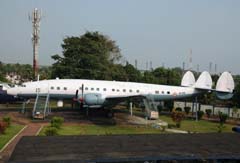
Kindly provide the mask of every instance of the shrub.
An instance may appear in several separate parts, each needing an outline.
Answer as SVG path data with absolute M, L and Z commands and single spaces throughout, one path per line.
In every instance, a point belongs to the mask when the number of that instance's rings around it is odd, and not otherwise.
M 190 113 L 191 107 L 184 107 L 184 110 L 187 115 Z
M 6 129 L 7 127 L 7 123 L 2 121 L 0 121 L 0 134 L 5 134 Z
M 184 113 L 182 112 L 177 111 L 173 111 L 171 114 L 171 116 L 172 120 L 176 123 L 176 127 L 180 128 L 181 126 L 181 122 L 185 117 Z
M 224 124 L 226 121 L 228 117 L 228 115 L 224 113 L 220 112 L 218 113 L 219 117 L 219 120 L 220 124 Z
M 209 119 L 212 112 L 212 110 L 210 109 L 206 109 L 205 111 L 207 115 L 207 116 Z
M 181 113 L 182 109 L 181 107 L 178 107 L 174 110 L 176 111 L 180 111 Z
M 4 121 L 7 125 L 8 128 L 11 124 L 11 118 L 9 116 L 5 116 L 4 118 L 3 116 L 3 123 Z
M 53 117 L 51 120 L 51 127 L 57 127 L 55 128 L 60 129 L 64 121 L 64 118 L 60 117 Z
M 204 112 L 202 111 L 197 111 L 197 115 L 199 120 L 201 120 L 204 114 Z
M 55 127 L 48 126 L 45 131 L 46 132 L 44 132 L 46 136 L 53 136 L 58 135 L 58 129 Z

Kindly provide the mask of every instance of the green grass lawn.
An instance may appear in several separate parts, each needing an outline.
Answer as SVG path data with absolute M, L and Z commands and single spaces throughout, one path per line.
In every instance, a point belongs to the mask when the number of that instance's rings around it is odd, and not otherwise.
M 0 151 L 6 143 L 13 137 L 24 127 L 23 125 L 13 124 L 8 128 L 6 129 L 6 133 L 4 134 L 0 134 Z
M 218 129 L 219 123 L 210 122 L 205 120 L 203 120 L 197 121 L 193 120 L 186 119 L 182 121 L 180 130 L 191 131 L 189 132 L 205 133 L 218 132 Z M 176 124 L 172 121 L 171 117 L 162 115 L 159 118 L 164 121 L 168 122 L 168 124 Z M 232 132 L 232 129 L 233 125 L 225 124 L 224 123 L 224 127 L 222 131 L 223 132 Z
M 77 125 L 64 125 L 58 130 L 58 134 L 61 135 L 101 135 L 122 134 L 158 134 L 167 133 L 165 132 L 164 132 L 159 129 L 152 128 L 150 125 L 146 126 L 124 125 L 105 125 L 85 124 L 81 124 Z M 202 133 L 209 133 L 218 132 L 218 128 L 219 124 L 217 123 L 201 120 L 199 121 L 184 119 L 181 124 L 181 128 L 178 128 L 174 127 L 174 129 L 177 129 L 191 132 Z M 160 119 L 167 122 L 171 125 L 173 126 L 176 124 L 172 121 L 171 117 L 162 115 L 161 114 Z M 232 132 L 232 129 L 233 125 L 225 124 L 223 129 L 222 132 Z M 44 134 L 46 127 L 44 127 L 41 131 L 39 135 L 43 136 L 46 134 Z
M 59 135 L 102 135 L 121 134 L 155 134 L 164 133 L 159 129 L 155 129 L 148 126 L 141 126 L 123 125 L 115 125 L 111 126 L 107 125 L 103 125 L 85 124 L 81 124 L 77 125 L 73 125 L 71 126 L 67 125 L 63 125 L 59 131 L 58 132 Z M 42 129 L 39 135 L 45 135 L 44 132 L 46 127 Z

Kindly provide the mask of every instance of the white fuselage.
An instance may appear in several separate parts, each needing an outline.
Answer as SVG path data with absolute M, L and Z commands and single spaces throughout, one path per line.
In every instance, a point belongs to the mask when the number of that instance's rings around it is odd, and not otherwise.
M 73 79 L 55 79 L 53 80 L 46 80 L 31 82 L 24 83 L 20 86 L 8 89 L 7 92 L 8 94 L 21 97 L 30 98 L 36 97 L 37 93 L 42 94 L 49 94 L 51 98 L 62 100 L 63 99 L 71 99 L 75 97 L 77 89 L 79 95 L 96 94 L 100 94 L 102 99 L 111 98 L 117 98 L 137 96 L 146 96 L 150 95 L 154 97 L 154 99 L 159 101 L 163 100 L 178 99 L 190 97 L 198 93 L 193 87 L 183 87 L 162 85 L 150 84 L 131 82 L 105 81 L 101 80 L 95 80 Z

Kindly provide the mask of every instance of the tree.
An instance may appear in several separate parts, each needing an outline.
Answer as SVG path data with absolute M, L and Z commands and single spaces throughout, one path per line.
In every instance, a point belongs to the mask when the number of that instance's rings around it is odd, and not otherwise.
M 127 81 L 136 82 L 140 82 L 141 80 L 141 74 L 139 70 L 138 70 L 132 65 L 128 63 L 127 63 L 125 67 L 124 65 L 125 72 L 126 70 L 127 77 Z
M 52 56 L 55 61 L 52 67 L 52 77 L 69 78 L 75 78 L 98 79 L 104 79 L 108 76 L 111 76 L 111 72 L 109 68 L 111 67 L 121 59 L 120 49 L 113 40 L 108 37 L 97 32 L 86 32 L 85 34 L 79 37 L 68 37 L 63 40 L 62 49 L 63 47 L 63 58 L 57 54 Z

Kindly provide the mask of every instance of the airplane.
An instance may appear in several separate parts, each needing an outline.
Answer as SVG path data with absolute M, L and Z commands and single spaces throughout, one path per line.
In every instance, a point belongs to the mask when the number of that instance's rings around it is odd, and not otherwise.
M 212 80 L 210 74 L 206 71 L 202 72 L 197 81 L 191 71 L 187 71 L 184 75 L 181 82 L 181 86 L 176 86 L 162 85 L 131 82 L 108 81 L 100 80 L 74 79 L 61 79 L 45 80 L 30 82 L 23 83 L 22 85 L 7 89 L 7 94 L 27 99 L 34 98 L 39 94 L 49 94 L 50 98 L 58 100 L 57 105 L 59 107 L 63 107 L 63 100 L 69 99 L 76 101 L 80 103 L 82 107 L 92 108 L 97 107 L 103 107 L 112 106 L 117 104 L 130 98 L 140 98 L 144 99 L 148 102 L 152 100 L 155 101 L 159 101 L 172 100 L 183 99 L 214 91 L 219 99 L 230 99 L 233 95 L 234 86 L 234 82 L 231 74 L 227 72 L 222 73 L 218 80 L 216 85 L 216 89 L 212 89 Z

